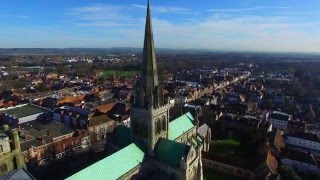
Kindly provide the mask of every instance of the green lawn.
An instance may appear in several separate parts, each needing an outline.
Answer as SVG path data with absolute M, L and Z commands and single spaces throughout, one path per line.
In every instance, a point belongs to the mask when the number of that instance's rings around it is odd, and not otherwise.
M 240 180 L 245 179 L 238 176 L 231 174 L 226 173 L 222 171 L 216 170 L 212 168 L 210 168 L 204 167 L 203 170 L 203 180 Z
M 131 70 L 132 71 L 128 70 L 130 71 L 114 70 L 104 70 L 103 72 L 103 76 L 106 77 L 116 76 L 117 77 L 131 77 L 136 75 L 140 72 L 139 71 L 135 71 Z
M 211 142 L 210 147 L 210 154 L 219 156 L 224 157 L 233 157 L 238 155 L 240 143 L 236 141 L 232 140 L 218 140 L 216 141 Z
M 240 147 L 240 143 L 238 141 L 232 140 L 217 140 L 210 143 L 210 150 L 208 154 L 208 155 L 216 161 L 228 164 L 250 170 L 253 170 L 265 162 L 265 157 L 260 155 L 256 155 L 248 154 L 244 149 Z

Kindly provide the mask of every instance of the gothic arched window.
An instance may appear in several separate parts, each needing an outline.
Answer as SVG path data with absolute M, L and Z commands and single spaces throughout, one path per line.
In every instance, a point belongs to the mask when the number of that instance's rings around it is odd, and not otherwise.
M 149 130 L 148 125 L 147 123 L 144 123 L 143 134 L 144 137 L 147 138 L 148 138 L 148 128 Z
M 143 134 L 141 133 L 142 129 L 140 126 L 141 126 L 141 124 L 137 122 L 135 124 L 138 136 L 139 135 Z
M 162 116 L 162 121 L 161 119 L 162 123 L 162 131 L 166 131 L 166 120 L 165 116 Z
M 156 122 L 156 134 L 160 134 L 161 130 L 161 123 L 160 119 L 157 119 Z

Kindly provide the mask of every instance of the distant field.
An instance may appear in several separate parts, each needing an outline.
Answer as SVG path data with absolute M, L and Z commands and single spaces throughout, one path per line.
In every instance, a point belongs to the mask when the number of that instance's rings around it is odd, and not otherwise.
M 103 77 L 109 77 L 113 76 L 120 77 L 131 77 L 136 75 L 140 72 L 138 71 L 129 71 L 113 70 L 104 70 L 103 73 Z
M 203 170 L 203 180 L 240 180 L 245 179 L 238 176 L 231 174 L 226 173 L 222 171 L 217 170 L 210 168 L 208 168 L 204 167 Z

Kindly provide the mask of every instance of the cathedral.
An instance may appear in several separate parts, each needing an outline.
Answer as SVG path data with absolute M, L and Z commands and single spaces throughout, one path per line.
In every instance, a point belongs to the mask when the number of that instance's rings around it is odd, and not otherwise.
M 146 21 L 143 55 L 143 67 L 141 79 L 136 83 L 134 97 L 131 106 L 130 128 L 123 126 L 118 126 L 113 133 L 109 147 L 113 147 L 114 153 L 90 166 L 71 176 L 67 179 L 71 180 L 88 179 L 172 179 L 202 180 L 202 172 L 201 151 L 208 151 L 208 144 L 211 138 L 211 133 L 209 128 L 199 127 L 196 111 L 191 112 L 185 111 L 183 115 L 174 120 L 169 123 L 169 106 L 168 99 L 164 97 L 162 85 L 159 81 L 153 35 L 150 7 L 148 2 Z

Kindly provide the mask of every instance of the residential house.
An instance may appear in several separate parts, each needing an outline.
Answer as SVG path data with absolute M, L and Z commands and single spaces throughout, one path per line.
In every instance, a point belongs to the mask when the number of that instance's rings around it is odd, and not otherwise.
M 315 160 L 314 156 L 308 153 L 300 151 L 291 150 L 287 152 L 287 154 L 283 157 L 281 159 L 281 163 L 295 169 L 299 171 L 302 171 L 308 173 L 320 173 L 320 168 L 316 161 Z
M 301 133 L 298 132 L 294 133 L 290 133 L 285 136 L 285 141 L 288 146 L 289 144 L 292 149 L 297 149 L 302 150 L 306 152 L 309 152 L 313 154 L 320 154 L 320 140 L 319 136 L 314 134 L 308 133 Z
M 41 161 L 48 159 L 55 158 L 55 156 L 59 156 L 60 153 L 64 153 L 68 150 L 72 150 L 73 148 L 82 147 L 88 147 L 91 143 L 90 138 L 88 134 L 86 135 L 80 132 L 74 133 L 75 132 L 63 124 L 55 123 L 39 124 L 35 122 L 31 124 L 25 124 L 18 129 L 20 138 L 20 143 L 21 149 L 24 155 L 25 161 L 28 162 L 32 159 L 37 160 L 41 165 Z
M 90 118 L 92 118 L 94 113 L 92 111 L 85 109 L 69 106 L 64 106 L 54 110 L 54 114 L 53 115 L 54 121 L 62 123 L 67 125 L 67 126 L 79 129 L 83 129 L 87 127 L 88 122 Z
M 287 129 L 287 125 L 290 120 L 292 120 L 292 115 L 287 114 L 282 112 L 276 111 L 272 112 L 269 116 L 269 120 L 270 122 L 273 126 L 274 127 L 281 130 L 285 130 Z
M 106 137 L 108 133 L 112 133 L 116 125 L 117 124 L 115 120 L 110 119 L 107 115 L 104 114 L 104 115 L 97 116 L 90 119 L 88 124 L 88 128 L 87 128 L 91 136 L 91 139 L 99 141 L 100 140 L 104 140 Z
M 304 133 L 306 129 L 306 123 L 303 121 L 289 121 L 287 124 L 287 132 L 289 133 L 293 133 L 297 132 Z

